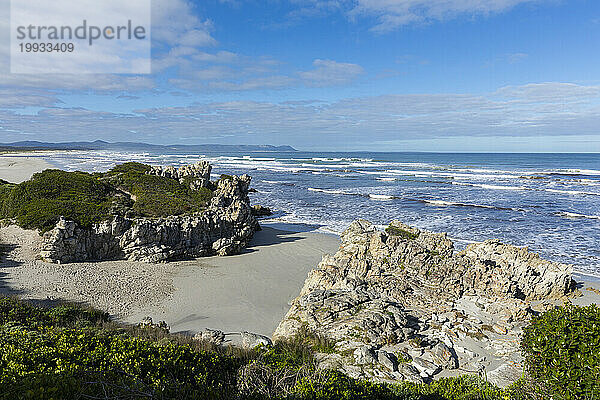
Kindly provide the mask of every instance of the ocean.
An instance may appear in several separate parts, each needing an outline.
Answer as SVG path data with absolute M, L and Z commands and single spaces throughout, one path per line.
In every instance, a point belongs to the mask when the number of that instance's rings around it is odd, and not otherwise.
M 117 163 L 136 161 L 152 164 L 179 165 L 208 159 L 213 165 L 213 177 L 223 174 L 250 174 L 253 178 L 253 186 L 258 192 L 251 195 L 253 203 L 269 207 L 276 212 L 270 221 L 300 224 L 309 229 L 339 234 L 355 219 L 364 218 L 382 227 L 395 219 L 419 228 L 448 233 L 459 249 L 472 242 L 495 238 L 517 246 L 527 246 L 547 259 L 572 264 L 580 272 L 600 275 L 600 154 L 492 154 L 410 153 L 315 153 L 311 152 L 200 154 L 167 154 L 85 151 L 71 151 L 40 155 L 58 167 L 68 170 L 105 171 Z

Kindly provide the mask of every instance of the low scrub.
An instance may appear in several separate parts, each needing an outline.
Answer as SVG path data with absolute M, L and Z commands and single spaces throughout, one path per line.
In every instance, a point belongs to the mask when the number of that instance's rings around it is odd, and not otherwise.
M 353 379 L 338 371 L 318 369 L 317 353 L 333 344 L 307 330 L 301 331 L 296 337 L 248 350 L 232 347 L 219 347 L 184 336 L 169 334 L 162 329 L 125 326 L 110 321 L 107 314 L 87 307 L 66 303 L 43 307 L 9 298 L 0 298 L 0 399 L 197 399 L 380 400 L 518 400 L 557 399 L 597 399 L 598 345 L 598 309 L 594 307 L 581 308 L 564 307 L 537 317 L 526 330 L 523 346 L 528 367 L 526 376 L 508 389 L 502 390 L 477 377 L 467 376 L 440 379 L 429 384 L 402 383 L 391 385 Z M 566 371 L 579 378 L 571 380 Z M 540 394 L 540 384 L 547 392 Z
M 210 189 L 191 190 L 189 184 L 182 184 L 178 180 L 147 174 L 150 169 L 147 165 L 132 162 L 119 165 L 105 173 L 68 172 L 59 170 L 48 170 L 34 175 L 30 180 L 17 185 L 0 182 L 0 218 L 14 219 L 22 227 L 28 229 L 37 229 L 44 232 L 53 228 L 61 215 L 84 228 L 89 228 L 94 224 L 108 219 L 115 214 L 144 217 L 162 217 L 195 213 L 205 208 L 213 195 Z
M 570 305 L 564 305 L 535 318 L 530 325 L 525 329 L 522 344 L 523 353 L 525 357 L 527 378 L 525 384 L 526 392 L 531 393 L 532 398 L 552 398 L 556 400 L 587 400 L 600 399 L 600 308 L 594 304 L 587 307 L 578 307 Z
M 414 240 L 419 236 L 416 234 L 408 231 L 392 225 L 389 225 L 385 230 L 385 232 L 389 235 L 394 236 L 398 236 L 406 240 Z

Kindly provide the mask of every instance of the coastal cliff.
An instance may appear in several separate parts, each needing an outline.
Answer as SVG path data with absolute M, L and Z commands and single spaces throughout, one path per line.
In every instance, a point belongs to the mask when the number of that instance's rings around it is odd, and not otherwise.
M 522 373 L 519 340 L 522 327 L 533 315 L 550 307 L 558 300 L 566 299 L 575 290 L 571 267 L 543 260 L 526 249 L 506 245 L 494 240 L 470 245 L 466 250 L 457 253 L 446 235 L 416 229 L 395 221 L 382 233 L 367 221 L 361 220 L 353 223 L 341 236 L 342 242 L 338 252 L 332 256 L 326 255 L 316 269 L 310 272 L 303 288 L 273 335 L 275 339 L 288 338 L 305 329 L 336 343 L 334 353 L 321 355 L 321 366 L 339 369 L 353 377 L 389 382 L 404 380 L 419 382 L 442 376 L 455 375 L 454 371 L 484 373 L 492 383 L 504 386 L 517 379 Z

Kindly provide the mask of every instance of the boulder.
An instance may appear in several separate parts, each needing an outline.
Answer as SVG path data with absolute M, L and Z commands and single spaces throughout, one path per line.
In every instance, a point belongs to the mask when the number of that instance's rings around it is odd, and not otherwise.
M 257 217 L 270 216 L 273 214 L 270 208 L 259 205 L 254 205 L 252 209 L 252 211 L 253 215 Z
M 249 332 L 244 331 L 240 333 L 242 340 L 242 347 L 247 348 L 253 348 L 260 345 L 267 346 L 273 345 L 271 339 L 266 336 L 261 335 Z
M 154 166 L 146 174 L 160 176 L 178 180 L 182 183 L 188 183 L 192 190 L 197 190 L 208 187 L 210 184 L 210 179 L 212 167 L 207 161 L 199 161 L 198 163 L 191 165 L 185 165 L 178 168 L 171 166 Z
M 208 328 L 198 333 L 192 337 L 196 340 L 199 340 L 215 344 L 216 345 L 222 345 L 225 340 L 225 335 L 222 331 L 218 330 L 208 329 Z

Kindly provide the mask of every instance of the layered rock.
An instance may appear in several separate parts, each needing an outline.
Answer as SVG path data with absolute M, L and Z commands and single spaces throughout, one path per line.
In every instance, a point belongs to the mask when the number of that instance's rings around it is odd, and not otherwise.
M 212 255 L 227 255 L 239 253 L 250 241 L 255 231 L 260 228 L 251 208 L 248 193 L 251 177 L 244 175 L 218 181 L 216 189 L 207 209 L 194 215 L 174 216 L 163 218 L 130 218 L 115 216 L 111 220 L 96 225 L 91 229 L 81 229 L 75 222 L 61 219 L 54 229 L 44 234 L 41 255 L 42 259 L 51 262 L 78 262 L 90 260 L 125 259 L 133 261 L 158 262 L 174 259 Z M 171 173 L 169 169 L 161 169 L 166 175 Z
M 179 180 L 181 183 L 188 182 L 192 190 L 196 190 L 202 187 L 208 187 L 210 184 L 210 179 L 212 168 L 208 161 L 199 161 L 198 163 L 191 165 L 185 165 L 178 168 L 171 166 L 153 166 L 148 173 L 150 175 L 155 175 L 169 178 Z
M 416 381 L 429 379 L 445 370 L 460 369 L 475 372 L 486 368 L 492 372 L 510 360 L 516 368 L 519 362 L 518 339 L 520 326 L 534 311 L 531 306 L 544 307 L 545 303 L 568 296 L 574 289 L 570 266 L 545 261 L 524 249 L 506 245 L 494 240 L 471 245 L 464 251 L 456 253 L 452 242 L 443 234 L 422 231 L 395 221 L 382 233 L 370 223 L 362 220 L 353 223 L 341 236 L 342 244 L 335 256 L 325 256 L 317 268 L 310 272 L 298 298 L 293 301 L 289 311 L 274 333 L 274 337 L 288 337 L 305 328 L 337 342 L 338 355 L 324 357 L 325 366 L 335 358 L 345 358 L 334 362 L 352 376 L 389 381 L 405 379 Z M 502 368 L 503 376 L 512 372 Z

